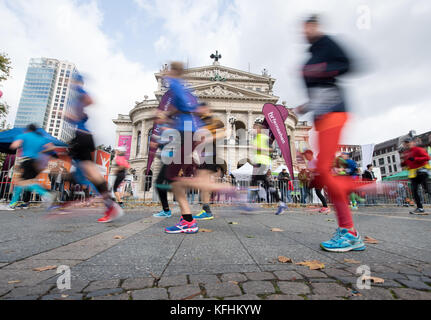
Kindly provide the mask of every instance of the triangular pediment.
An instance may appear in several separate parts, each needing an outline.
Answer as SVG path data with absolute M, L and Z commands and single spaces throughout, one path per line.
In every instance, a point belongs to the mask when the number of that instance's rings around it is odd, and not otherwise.
M 215 98 L 238 99 L 253 99 L 269 101 L 278 101 L 278 97 L 261 92 L 250 90 L 227 83 L 219 82 L 211 82 L 208 83 L 192 86 L 189 87 L 197 97 L 202 98 Z
M 184 75 L 185 79 L 203 80 L 234 81 L 259 82 L 263 83 L 267 83 L 270 81 L 275 82 L 275 80 L 269 76 L 265 76 L 251 73 L 219 65 L 212 65 L 208 66 L 186 69 Z M 160 73 L 156 74 L 156 78 L 161 77 Z

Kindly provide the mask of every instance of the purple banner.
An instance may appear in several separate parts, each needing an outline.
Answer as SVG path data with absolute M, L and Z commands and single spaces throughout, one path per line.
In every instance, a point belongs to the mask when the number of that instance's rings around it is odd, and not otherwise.
M 270 129 L 281 150 L 283 157 L 290 172 L 292 178 L 294 178 L 294 174 L 292 157 L 290 145 L 290 141 L 286 131 L 285 121 L 289 115 L 289 111 L 283 106 L 270 104 L 265 104 L 262 111 L 265 116 L 266 122 Z

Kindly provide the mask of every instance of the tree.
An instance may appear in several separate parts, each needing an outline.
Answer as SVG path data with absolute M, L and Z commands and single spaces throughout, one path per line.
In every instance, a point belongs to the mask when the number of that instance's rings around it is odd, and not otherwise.
M 11 61 L 9 57 L 4 53 L 0 53 L 0 83 L 3 81 L 7 80 L 10 76 L 10 72 L 12 68 L 11 65 Z M 5 102 L 0 102 L 0 120 L 6 117 L 9 111 L 9 107 L 7 103 Z

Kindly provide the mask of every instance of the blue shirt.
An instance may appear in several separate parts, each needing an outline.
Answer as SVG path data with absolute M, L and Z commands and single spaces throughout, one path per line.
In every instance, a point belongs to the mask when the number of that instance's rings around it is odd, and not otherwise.
M 37 159 L 40 157 L 39 153 L 44 150 L 44 146 L 49 143 L 50 143 L 50 141 L 44 137 L 36 133 L 32 132 L 28 132 L 28 133 L 21 134 L 16 137 L 15 141 L 22 140 L 23 157 L 27 157 L 33 159 Z
M 74 121 L 69 119 L 69 122 L 73 124 L 74 125 L 76 125 L 77 129 L 89 132 L 89 131 L 86 126 L 86 122 L 88 121 L 88 117 L 86 113 L 84 111 L 84 106 L 82 102 L 83 97 L 87 95 L 88 93 L 84 90 L 82 86 L 78 85 L 72 85 L 71 89 L 72 89 L 73 94 L 72 95 L 71 107 L 71 111 L 79 120 Z
M 193 114 L 197 108 L 197 104 L 191 92 L 185 86 L 182 80 L 174 78 L 167 77 L 166 80 L 173 95 L 172 105 L 180 112 L 175 116 L 174 128 L 183 132 L 190 131 L 194 132 L 198 130 L 202 125 L 200 118 Z

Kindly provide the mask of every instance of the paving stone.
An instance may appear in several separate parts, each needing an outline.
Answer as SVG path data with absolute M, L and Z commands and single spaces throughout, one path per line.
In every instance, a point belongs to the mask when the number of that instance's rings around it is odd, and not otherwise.
M 72 278 L 71 285 L 71 289 L 69 290 L 61 290 L 57 288 L 56 279 L 55 279 L 54 283 L 53 281 L 55 287 L 50 291 L 50 294 L 66 294 L 79 293 L 83 291 L 83 289 L 87 287 L 90 283 L 85 281 L 73 280 Z
M 421 272 L 416 269 L 412 267 L 407 266 L 403 266 L 395 265 L 394 267 L 399 273 L 407 275 L 416 275 L 420 276 L 421 274 Z
M 270 295 L 272 296 L 268 296 L 266 300 L 306 300 L 302 297 L 297 295 Z
M 134 279 L 128 279 L 123 282 L 122 287 L 127 290 L 135 290 L 149 288 L 153 287 L 154 283 L 154 278 L 138 278 Z
M 198 285 L 194 284 L 195 285 L 189 285 L 177 287 L 171 287 L 168 289 L 170 300 L 180 300 L 191 297 L 191 296 L 202 293 L 202 291 Z
M 237 282 L 243 282 L 247 281 L 247 277 L 245 275 L 238 273 L 227 273 L 229 274 L 224 274 L 221 276 L 221 280 L 224 282 L 234 281 Z
M 308 300 L 345 300 L 342 298 L 329 295 L 310 295 L 309 297 L 308 295 Z
M 164 288 L 148 288 L 150 289 L 146 289 L 135 291 L 134 290 L 131 294 L 133 298 L 133 300 L 147 300 L 145 301 L 152 300 L 168 300 L 168 294 L 166 289 Z
M 323 272 L 329 276 L 332 277 L 351 277 L 352 275 L 352 273 L 341 269 L 336 269 L 331 268 L 327 269 L 324 269 Z
M 404 300 L 431 300 L 431 292 L 418 291 L 418 290 L 402 288 L 400 289 L 396 288 L 398 289 L 393 289 L 394 292 L 399 299 Z
M 327 278 L 327 275 L 324 273 L 320 271 L 315 270 L 311 270 L 303 268 L 304 269 L 298 269 L 297 272 L 304 276 L 308 278 Z
M 130 298 L 129 294 L 119 294 L 121 295 L 105 296 L 99 297 L 95 297 L 91 300 L 100 301 L 126 301 L 130 300 Z
M 252 273 L 245 273 L 245 274 L 249 280 L 256 281 L 271 280 L 275 279 L 275 275 L 269 272 L 254 272 Z
M 116 288 L 112 289 L 104 289 L 91 292 L 86 295 L 86 298 L 91 298 L 105 296 L 112 295 L 116 294 L 123 293 L 124 290 L 120 288 Z
M 119 286 L 120 281 L 118 279 L 114 279 L 112 280 L 108 280 L 96 281 L 92 282 L 89 286 L 84 289 L 84 292 L 92 292 L 101 290 L 105 289 L 109 289 L 118 288 Z
M 421 281 L 402 280 L 398 280 L 400 283 L 410 288 L 420 290 L 431 290 L 431 286 L 430 286 L 425 283 Z
M 314 294 L 325 296 L 340 297 L 348 296 L 350 292 L 345 288 L 335 283 L 313 283 L 312 285 Z
M 275 289 L 272 283 L 268 281 L 251 281 L 244 283 L 242 286 L 246 294 L 268 294 L 275 293 Z
M 3 298 L 0 300 L 5 300 L 22 301 L 29 301 L 38 300 L 39 296 L 25 296 L 21 297 L 15 297 L 7 298 Z
M 191 275 L 189 276 L 190 280 L 190 283 L 193 284 L 202 284 L 219 283 L 221 282 L 219 278 L 215 275 Z
M 51 294 L 49 295 L 43 296 L 41 300 L 57 300 L 72 301 L 76 301 L 84 299 L 82 294 L 75 295 L 71 295 L 63 294 L 65 295 L 59 294 Z
M 178 286 L 187 285 L 188 281 L 187 282 L 187 277 L 184 275 L 179 275 L 181 276 L 176 276 L 162 277 L 158 283 L 158 287 L 165 287 Z
M 38 285 L 40 286 L 30 287 L 19 287 L 15 288 L 9 293 L 3 297 L 5 299 L 19 297 L 36 296 L 38 297 L 45 294 L 49 292 L 52 287 L 52 285 Z
M 373 287 L 392 288 L 400 288 L 403 286 L 398 282 L 396 281 L 402 281 L 400 280 L 395 281 L 393 280 L 389 280 L 385 279 L 385 282 L 382 284 L 372 284 Z
M 427 283 L 431 283 L 431 278 L 424 276 L 411 275 L 407 275 L 408 280 L 415 281 L 419 281 Z
M 206 290 L 209 297 L 227 297 L 238 296 L 242 294 L 241 290 L 238 285 L 231 283 L 220 283 L 218 284 L 209 284 L 205 285 Z
M 358 292 L 362 295 L 360 296 L 353 296 L 349 299 L 351 300 L 393 300 L 395 299 L 389 289 L 379 288 L 372 287 L 370 290 L 361 290 Z
M 262 300 L 262 299 L 255 295 L 245 294 L 247 295 L 244 295 L 236 297 L 230 297 L 223 299 L 226 300 L 232 301 L 237 300 L 242 300 L 249 301 Z
M 293 295 L 305 294 L 309 294 L 311 293 L 310 289 L 305 283 L 299 282 L 286 282 L 282 281 L 284 282 L 278 282 L 278 286 L 280 289 L 284 294 Z
M 278 279 L 284 281 L 282 280 L 293 281 L 298 280 L 302 280 L 303 278 L 300 274 L 294 271 L 276 271 L 274 273 Z
M 376 277 L 382 278 L 386 280 L 393 279 L 391 280 L 395 280 L 402 279 L 407 280 L 408 276 L 403 274 L 392 272 L 390 273 L 372 273 L 371 276 Z

